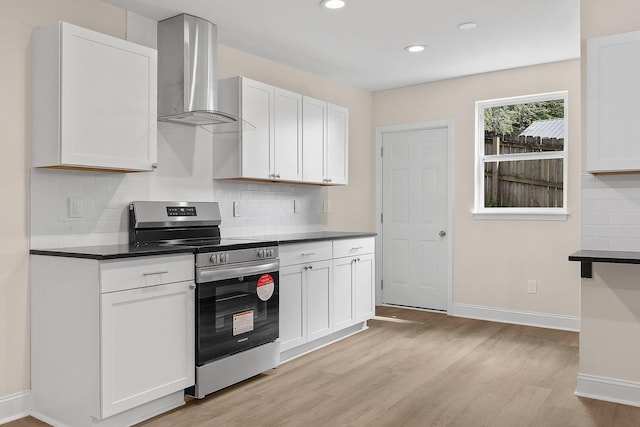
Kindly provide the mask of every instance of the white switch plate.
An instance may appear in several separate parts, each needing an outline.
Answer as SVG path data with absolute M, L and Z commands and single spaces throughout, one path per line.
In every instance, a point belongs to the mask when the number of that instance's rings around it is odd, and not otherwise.
M 68 197 L 68 214 L 69 218 L 82 218 L 82 197 Z
M 528 293 L 532 294 L 536 294 L 537 292 L 537 281 L 535 280 L 528 280 L 527 285 L 527 289 Z
M 240 217 L 241 215 L 241 211 L 240 202 L 233 202 L 233 216 L 236 217 Z

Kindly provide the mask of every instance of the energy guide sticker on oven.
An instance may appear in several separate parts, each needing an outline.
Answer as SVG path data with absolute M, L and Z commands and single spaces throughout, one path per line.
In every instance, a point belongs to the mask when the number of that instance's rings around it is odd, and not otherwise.
M 275 283 L 273 277 L 269 274 L 264 274 L 257 280 L 257 294 L 261 301 L 265 301 L 269 300 L 272 296 L 274 292 L 275 287 Z
M 233 336 L 239 335 L 248 332 L 253 331 L 254 327 L 254 310 L 237 313 L 233 314 Z

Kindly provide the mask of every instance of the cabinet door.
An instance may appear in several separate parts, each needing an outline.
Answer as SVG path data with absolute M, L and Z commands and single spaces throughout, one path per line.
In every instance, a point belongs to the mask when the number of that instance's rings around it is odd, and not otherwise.
M 157 78 L 157 54 L 155 50 L 62 22 L 61 26 L 60 97 L 60 164 L 70 166 L 133 170 L 151 170 L 157 158 L 156 144 Z
M 355 294 L 354 283 L 354 271 L 353 266 L 356 258 L 346 257 L 333 260 L 333 310 L 334 330 L 338 330 L 355 324 L 355 313 L 354 298 Z
M 374 291 L 375 271 L 375 254 L 358 255 L 357 261 L 353 264 L 354 268 L 355 307 L 355 314 L 356 322 L 360 322 L 372 318 L 375 314 L 375 295 Z
M 241 85 L 241 117 L 253 125 L 255 130 L 242 131 L 242 140 L 241 154 L 242 169 L 241 174 L 243 178 L 271 179 L 270 150 L 270 144 L 273 139 L 273 131 L 272 120 L 274 97 L 274 90 L 272 86 L 248 79 L 243 77 Z
M 303 182 L 323 184 L 325 173 L 324 157 L 326 137 L 326 113 L 327 103 L 322 101 L 307 97 L 303 97 L 303 135 L 302 139 L 303 147 L 303 157 L 302 162 Z
M 325 156 L 325 162 L 326 166 L 325 179 L 327 183 L 332 184 L 346 185 L 348 182 L 348 109 L 334 105 L 328 103 L 327 112 L 327 138 Z
M 302 344 L 306 341 L 306 312 L 305 303 L 306 297 L 303 285 L 303 274 L 304 270 L 302 265 L 295 265 L 293 266 L 281 267 L 279 277 L 279 336 L 281 344 L 281 352 Z
M 307 314 L 307 340 L 311 341 L 331 333 L 332 331 L 332 273 L 330 261 L 321 261 L 309 265 L 305 273 L 306 300 Z
M 302 178 L 302 95 L 279 88 L 275 88 L 274 115 L 274 135 L 271 153 L 271 172 L 275 178 L 290 181 L 300 181 Z
M 101 294 L 101 417 L 105 418 L 188 387 L 194 384 L 194 338 L 194 282 L 179 282 L 169 284 Z
M 591 172 L 640 171 L 640 147 L 636 131 L 638 119 L 640 115 L 640 82 L 638 78 L 640 74 L 640 31 L 587 40 L 587 170 Z

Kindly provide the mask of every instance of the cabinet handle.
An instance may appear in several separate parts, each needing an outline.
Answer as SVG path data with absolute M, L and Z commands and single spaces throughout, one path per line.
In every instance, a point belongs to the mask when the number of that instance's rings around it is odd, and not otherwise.
M 315 255 L 315 253 L 313 252 L 309 253 L 302 253 L 301 256 L 308 256 Z
M 314 267 L 311 265 L 309 265 L 308 268 L 311 269 Z
M 280 179 L 280 174 L 276 174 L 273 176 L 277 179 Z
M 363 246 L 359 246 L 357 247 L 353 247 L 352 246 L 351 251 L 355 251 L 358 250 L 363 249 Z
M 161 271 L 151 272 L 145 272 L 144 271 L 143 276 L 147 276 L 160 274 L 164 274 L 170 272 L 167 270 L 159 270 Z
M 194 289 L 196 288 L 196 284 L 195 283 L 191 283 L 189 286 L 189 288 L 193 290 Z
M 158 164 L 156 163 L 152 163 L 152 164 L 151 166 L 153 170 L 157 169 L 158 168 Z

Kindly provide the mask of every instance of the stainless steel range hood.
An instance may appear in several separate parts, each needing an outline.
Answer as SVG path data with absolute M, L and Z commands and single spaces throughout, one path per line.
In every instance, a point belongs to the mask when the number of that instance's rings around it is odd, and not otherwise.
M 183 14 L 158 22 L 158 121 L 163 121 L 188 125 L 224 125 L 219 129 L 239 129 L 246 127 L 242 120 L 234 115 L 216 110 L 217 98 L 217 29 L 215 25 L 201 18 Z

